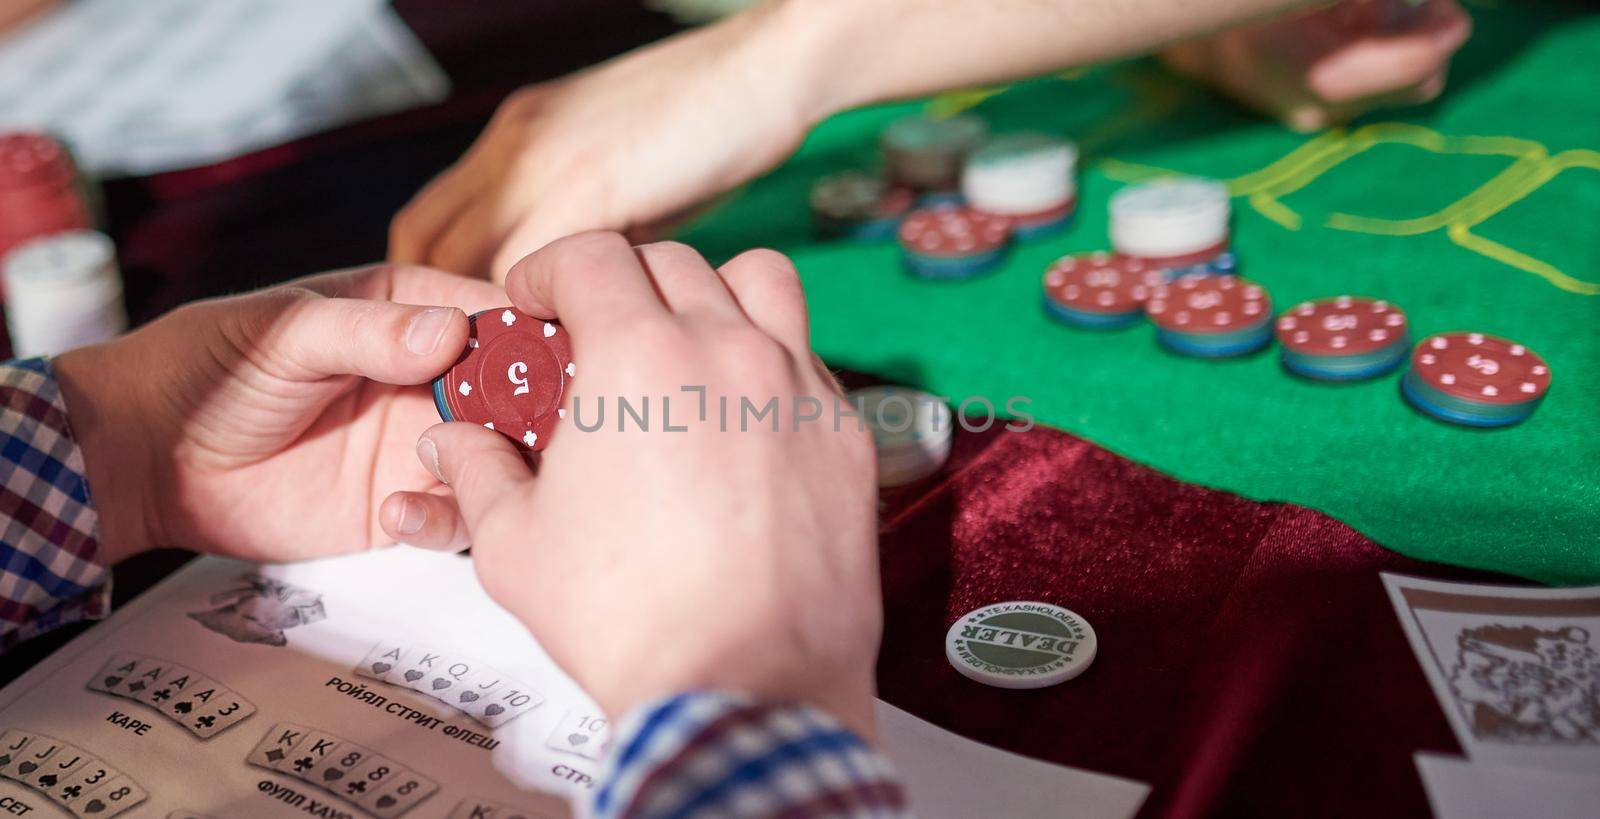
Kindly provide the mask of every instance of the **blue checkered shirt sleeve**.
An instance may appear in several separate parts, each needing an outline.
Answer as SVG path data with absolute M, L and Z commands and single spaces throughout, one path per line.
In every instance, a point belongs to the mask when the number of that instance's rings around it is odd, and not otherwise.
M 636 710 L 619 724 L 591 808 L 595 819 L 667 819 L 707 816 L 759 819 L 904 819 L 910 815 L 902 785 L 887 759 L 830 716 L 804 705 L 760 703 L 724 693 L 696 691 L 661 700 Z
M 98 517 L 89 494 L 82 452 L 72 437 L 61 395 L 49 362 L 41 358 L 0 363 L 0 651 L 61 625 L 75 621 L 102 617 L 109 610 L 110 572 L 104 564 L 97 526 Z

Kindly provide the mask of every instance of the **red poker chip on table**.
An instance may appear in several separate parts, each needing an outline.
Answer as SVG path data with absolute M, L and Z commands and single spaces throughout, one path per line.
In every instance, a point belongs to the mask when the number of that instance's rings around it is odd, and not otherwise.
M 1518 404 L 1542 398 L 1551 384 L 1550 369 L 1542 357 L 1516 342 L 1484 334 L 1457 332 L 1431 336 L 1418 345 L 1413 355 L 1412 368 L 1425 384 L 1448 396 L 1483 404 Z
M 1343 295 L 1333 298 L 1304 302 L 1292 308 L 1278 319 L 1276 336 L 1283 348 L 1283 364 L 1290 371 L 1307 377 L 1325 380 L 1355 380 L 1384 374 L 1398 366 L 1408 352 L 1409 338 L 1405 314 L 1387 301 Z
M 1252 327 L 1270 318 L 1270 300 L 1264 288 L 1253 282 L 1236 276 L 1185 275 L 1172 283 L 1155 287 L 1146 306 L 1146 312 L 1158 327 L 1186 333 L 1228 333 Z
M 1140 259 L 1102 252 L 1062 257 L 1047 269 L 1044 279 L 1045 295 L 1057 305 L 1074 311 L 1115 316 L 1138 313 L 1151 294 L 1167 280 L 1160 269 L 1152 268 Z
M 1145 306 L 1145 312 L 1157 328 L 1158 340 L 1172 350 L 1188 355 L 1215 358 L 1246 354 L 1266 346 L 1272 338 L 1271 302 L 1266 290 L 1258 284 L 1233 275 L 1187 274 L 1171 283 L 1154 288 Z
M 953 204 L 943 204 L 914 211 L 905 217 L 899 229 L 899 238 L 906 251 L 925 256 L 948 257 L 976 255 L 997 251 L 1005 245 L 1010 235 L 1010 221 L 1007 217 L 990 214 Z
M 1380 350 L 1406 338 L 1407 321 L 1404 313 L 1386 301 L 1352 296 L 1341 296 L 1330 299 L 1302 302 L 1278 320 L 1278 340 L 1285 348 L 1298 353 L 1314 355 L 1360 355 Z
M 568 383 L 575 374 L 569 335 L 558 322 L 534 318 L 510 307 L 488 310 L 469 316 L 469 342 L 461 358 L 433 384 L 436 405 L 443 420 L 478 423 L 505 435 L 530 452 L 544 449 L 556 425 L 564 415 L 562 407 Z

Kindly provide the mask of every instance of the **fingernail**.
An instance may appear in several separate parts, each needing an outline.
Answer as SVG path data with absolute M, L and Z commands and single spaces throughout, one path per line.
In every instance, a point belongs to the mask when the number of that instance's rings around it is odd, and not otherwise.
M 435 443 L 425 437 L 420 439 L 417 448 L 419 458 L 427 470 L 438 480 L 442 483 L 447 483 L 440 468 L 438 452 Z
M 406 332 L 405 343 L 408 350 L 415 355 L 428 355 L 434 352 L 450 322 L 452 308 L 434 307 L 422 311 L 413 317 Z
M 405 535 L 415 534 L 420 531 L 426 520 L 426 509 L 424 505 L 407 497 L 402 503 L 402 508 L 397 526 L 398 533 Z

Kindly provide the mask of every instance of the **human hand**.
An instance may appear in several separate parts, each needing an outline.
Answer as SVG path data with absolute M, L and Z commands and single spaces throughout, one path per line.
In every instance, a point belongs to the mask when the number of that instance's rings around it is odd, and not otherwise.
M 1471 20 L 1454 0 L 1426 0 L 1415 6 L 1405 0 L 1343 0 L 1337 4 L 1237 28 L 1170 47 L 1161 55 L 1169 66 L 1211 84 L 1243 104 L 1274 117 L 1297 131 L 1311 131 L 1339 124 L 1377 107 L 1430 101 L 1443 90 L 1450 59 L 1471 34 Z
M 775 166 L 799 144 L 809 123 L 799 109 L 799 93 L 791 90 L 782 53 L 791 48 L 760 9 L 710 27 L 682 34 L 569 77 L 521 89 L 507 98 L 470 150 L 413 198 L 391 224 L 389 254 L 392 261 L 425 264 L 458 273 L 503 279 L 512 263 L 556 238 L 591 229 L 647 230 Z
M 63 354 L 53 361 L 74 433 L 82 448 L 109 564 L 153 546 L 179 547 L 260 561 L 285 561 L 361 550 L 389 541 L 371 513 L 380 499 L 396 489 L 426 489 L 434 480 L 414 460 L 414 439 L 438 419 L 427 383 L 457 358 L 469 332 L 464 312 L 503 304 L 503 291 L 491 284 L 421 268 L 383 266 L 317 276 L 255 293 L 189 304 L 125 337 Z
M 506 437 L 467 422 L 436 426 L 418 443 L 418 455 L 451 489 L 452 497 L 411 490 L 388 498 L 379 514 L 387 532 L 399 538 L 398 522 L 422 511 L 426 524 L 406 542 L 454 550 L 471 542 L 478 575 L 490 595 L 528 626 L 546 649 L 614 718 L 655 697 L 696 689 L 731 690 L 764 699 L 802 701 L 829 711 L 870 736 L 874 662 L 882 620 L 876 549 L 874 450 L 855 418 L 832 424 L 837 385 L 811 354 L 803 295 L 793 265 L 774 251 L 751 251 L 714 270 L 691 248 L 667 242 L 634 249 L 617 233 L 589 233 L 556 241 L 515 265 L 506 284 L 512 303 L 531 316 L 562 319 L 581 365 L 567 395 L 567 422 L 554 434 L 535 475 Z M 653 405 L 649 430 L 608 420 L 593 433 L 574 427 L 595 422 L 597 403 L 626 398 L 636 408 L 647 395 Z M 778 416 L 741 431 L 739 412 L 744 396 L 757 407 L 776 397 Z M 819 400 L 822 419 L 793 425 L 791 410 L 802 395 Z M 728 426 L 719 430 L 719 397 L 728 397 Z

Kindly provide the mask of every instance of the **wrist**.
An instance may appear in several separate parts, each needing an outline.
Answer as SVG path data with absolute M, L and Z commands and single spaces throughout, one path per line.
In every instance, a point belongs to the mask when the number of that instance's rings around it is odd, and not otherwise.
M 874 26 L 870 19 L 876 3 L 857 0 L 771 0 L 728 22 L 750 25 L 751 54 L 759 61 L 755 68 L 778 82 L 777 95 L 793 106 L 791 115 L 805 131 L 824 119 L 846 109 L 878 100 L 871 56 L 862 46 L 871 42 Z
M 118 363 L 117 346 L 127 343 L 120 340 L 70 351 L 52 359 L 52 366 L 67 410 L 68 424 L 83 456 L 90 495 L 98 517 L 103 560 L 108 567 L 154 547 L 149 462 L 146 448 L 153 431 L 140 422 L 137 396 L 128 380 L 137 369 Z

